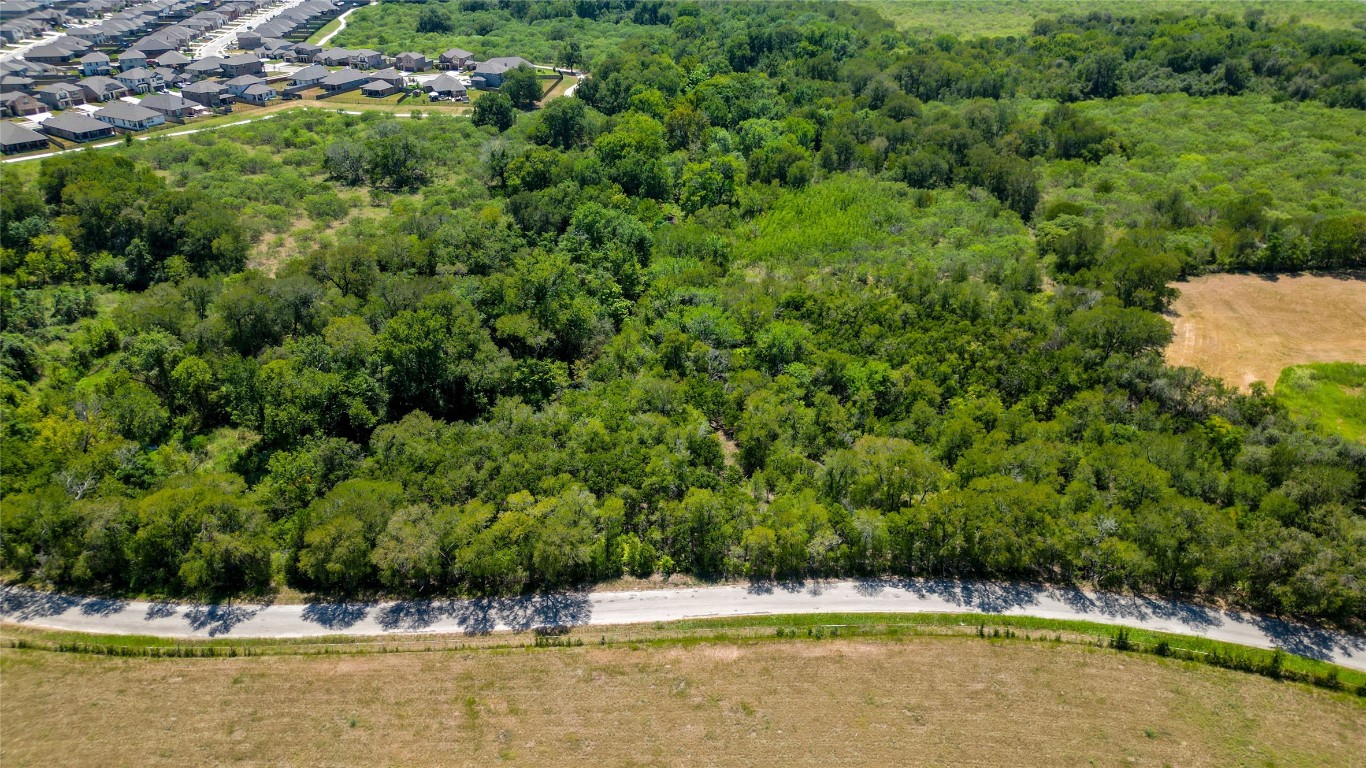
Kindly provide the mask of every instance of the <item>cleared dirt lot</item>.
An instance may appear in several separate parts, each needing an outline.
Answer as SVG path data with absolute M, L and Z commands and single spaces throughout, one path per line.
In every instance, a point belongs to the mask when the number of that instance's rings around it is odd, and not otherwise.
M 1336 361 L 1366 363 L 1366 275 L 1321 275 L 1267 276 L 1221 274 L 1201 277 L 1176 286 L 1181 294 L 1172 307 L 1174 338 L 1165 355 L 1170 364 L 1198 367 L 1232 385 L 1245 389 L 1256 380 L 1273 386 L 1282 368 L 1293 364 Z
M 925 637 L 906 640 L 842 639 L 419 653 L 362 656 L 195 659 L 125 659 L 9 649 L 0 652 L 3 765 L 509 765 L 927 765 L 1346 766 L 1366 751 L 1366 708 L 1357 698 L 1224 670 L 1083 647 L 1034 642 Z

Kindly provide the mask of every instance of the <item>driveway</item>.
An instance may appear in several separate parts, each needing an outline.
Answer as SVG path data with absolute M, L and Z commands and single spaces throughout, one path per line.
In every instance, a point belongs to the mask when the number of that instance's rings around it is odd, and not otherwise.
M 536 626 L 600 626 L 725 616 L 862 612 L 873 613 L 971 613 L 1081 620 L 1203 637 L 1260 648 L 1280 647 L 1289 652 L 1366 671 L 1366 639 L 1272 619 L 1172 601 L 1042 586 L 987 582 L 888 579 L 834 581 L 621 592 L 556 593 L 513 598 L 468 600 L 422 600 L 376 603 L 316 603 L 297 605 L 152 603 L 54 595 L 15 587 L 0 588 L 0 619 L 28 626 L 96 633 L 131 634 L 181 638 L 224 637 L 269 638 L 420 633 L 484 633 L 501 630 L 524 631 Z

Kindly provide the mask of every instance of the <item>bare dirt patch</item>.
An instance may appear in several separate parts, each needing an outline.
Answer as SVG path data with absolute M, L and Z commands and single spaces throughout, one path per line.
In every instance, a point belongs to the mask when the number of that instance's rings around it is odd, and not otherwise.
M 1224 274 L 1204 276 L 1178 285 L 1180 296 L 1172 306 L 1174 339 L 1166 351 L 1167 362 L 1174 365 L 1195 366 L 1231 385 L 1245 389 L 1256 380 L 1272 386 L 1283 368 L 1291 365 L 1316 362 L 1366 362 L 1366 275 L 1359 274 L 1270 276 Z
M 557 765 L 566 766 L 935 765 L 1344 766 L 1366 751 L 1366 710 L 1354 697 L 1213 668 L 1076 646 L 927 637 L 899 641 L 862 639 L 704 643 L 692 646 L 619 646 L 493 651 L 451 651 L 346 657 L 302 656 L 205 659 L 130 659 L 0 648 L 5 695 L 0 699 L 1 739 L 5 766 L 314 765 Z

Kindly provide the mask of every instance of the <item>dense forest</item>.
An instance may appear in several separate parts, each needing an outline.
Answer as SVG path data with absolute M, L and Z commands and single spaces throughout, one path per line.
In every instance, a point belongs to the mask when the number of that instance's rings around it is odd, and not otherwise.
M 452 24 L 484 22 L 570 50 L 553 23 L 617 26 L 620 42 L 595 53 L 576 95 L 500 120 L 511 99 L 480 95 L 473 118 L 296 112 L 222 131 L 53 157 L 3 170 L 0 252 L 0 553 L 7 578 L 82 590 L 201 597 L 263 592 L 285 585 L 316 594 L 502 594 L 652 574 L 763 578 L 896 574 L 1032 579 L 1217 597 L 1252 609 L 1354 623 L 1366 613 L 1366 448 L 1296 422 L 1264 387 L 1244 395 L 1194 370 L 1163 365 L 1175 280 L 1207 270 L 1366 267 L 1364 34 L 1220 13 L 1041 18 L 1029 36 L 971 39 L 901 33 L 870 9 L 839 3 L 508 2 L 436 3 Z

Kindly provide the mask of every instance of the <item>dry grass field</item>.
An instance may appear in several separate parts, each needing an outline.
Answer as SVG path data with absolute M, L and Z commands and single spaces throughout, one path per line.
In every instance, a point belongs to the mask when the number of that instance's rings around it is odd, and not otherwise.
M 199 659 L 128 659 L 7 648 L 1 651 L 0 762 L 7 766 L 221 765 L 402 766 L 430 765 L 741 766 L 759 765 L 1150 766 L 1349 766 L 1366 754 L 1366 709 L 1356 697 L 1199 665 L 1077 646 L 953 637 L 920 637 L 912 639 L 834 639 L 390 654 Z
M 1171 309 L 1175 338 L 1165 353 L 1169 364 L 1198 367 L 1232 385 L 1245 389 L 1256 380 L 1273 386 L 1283 368 L 1291 365 L 1316 362 L 1366 362 L 1366 276 L 1293 275 L 1276 277 L 1217 273 L 1178 284 L 1180 295 Z

